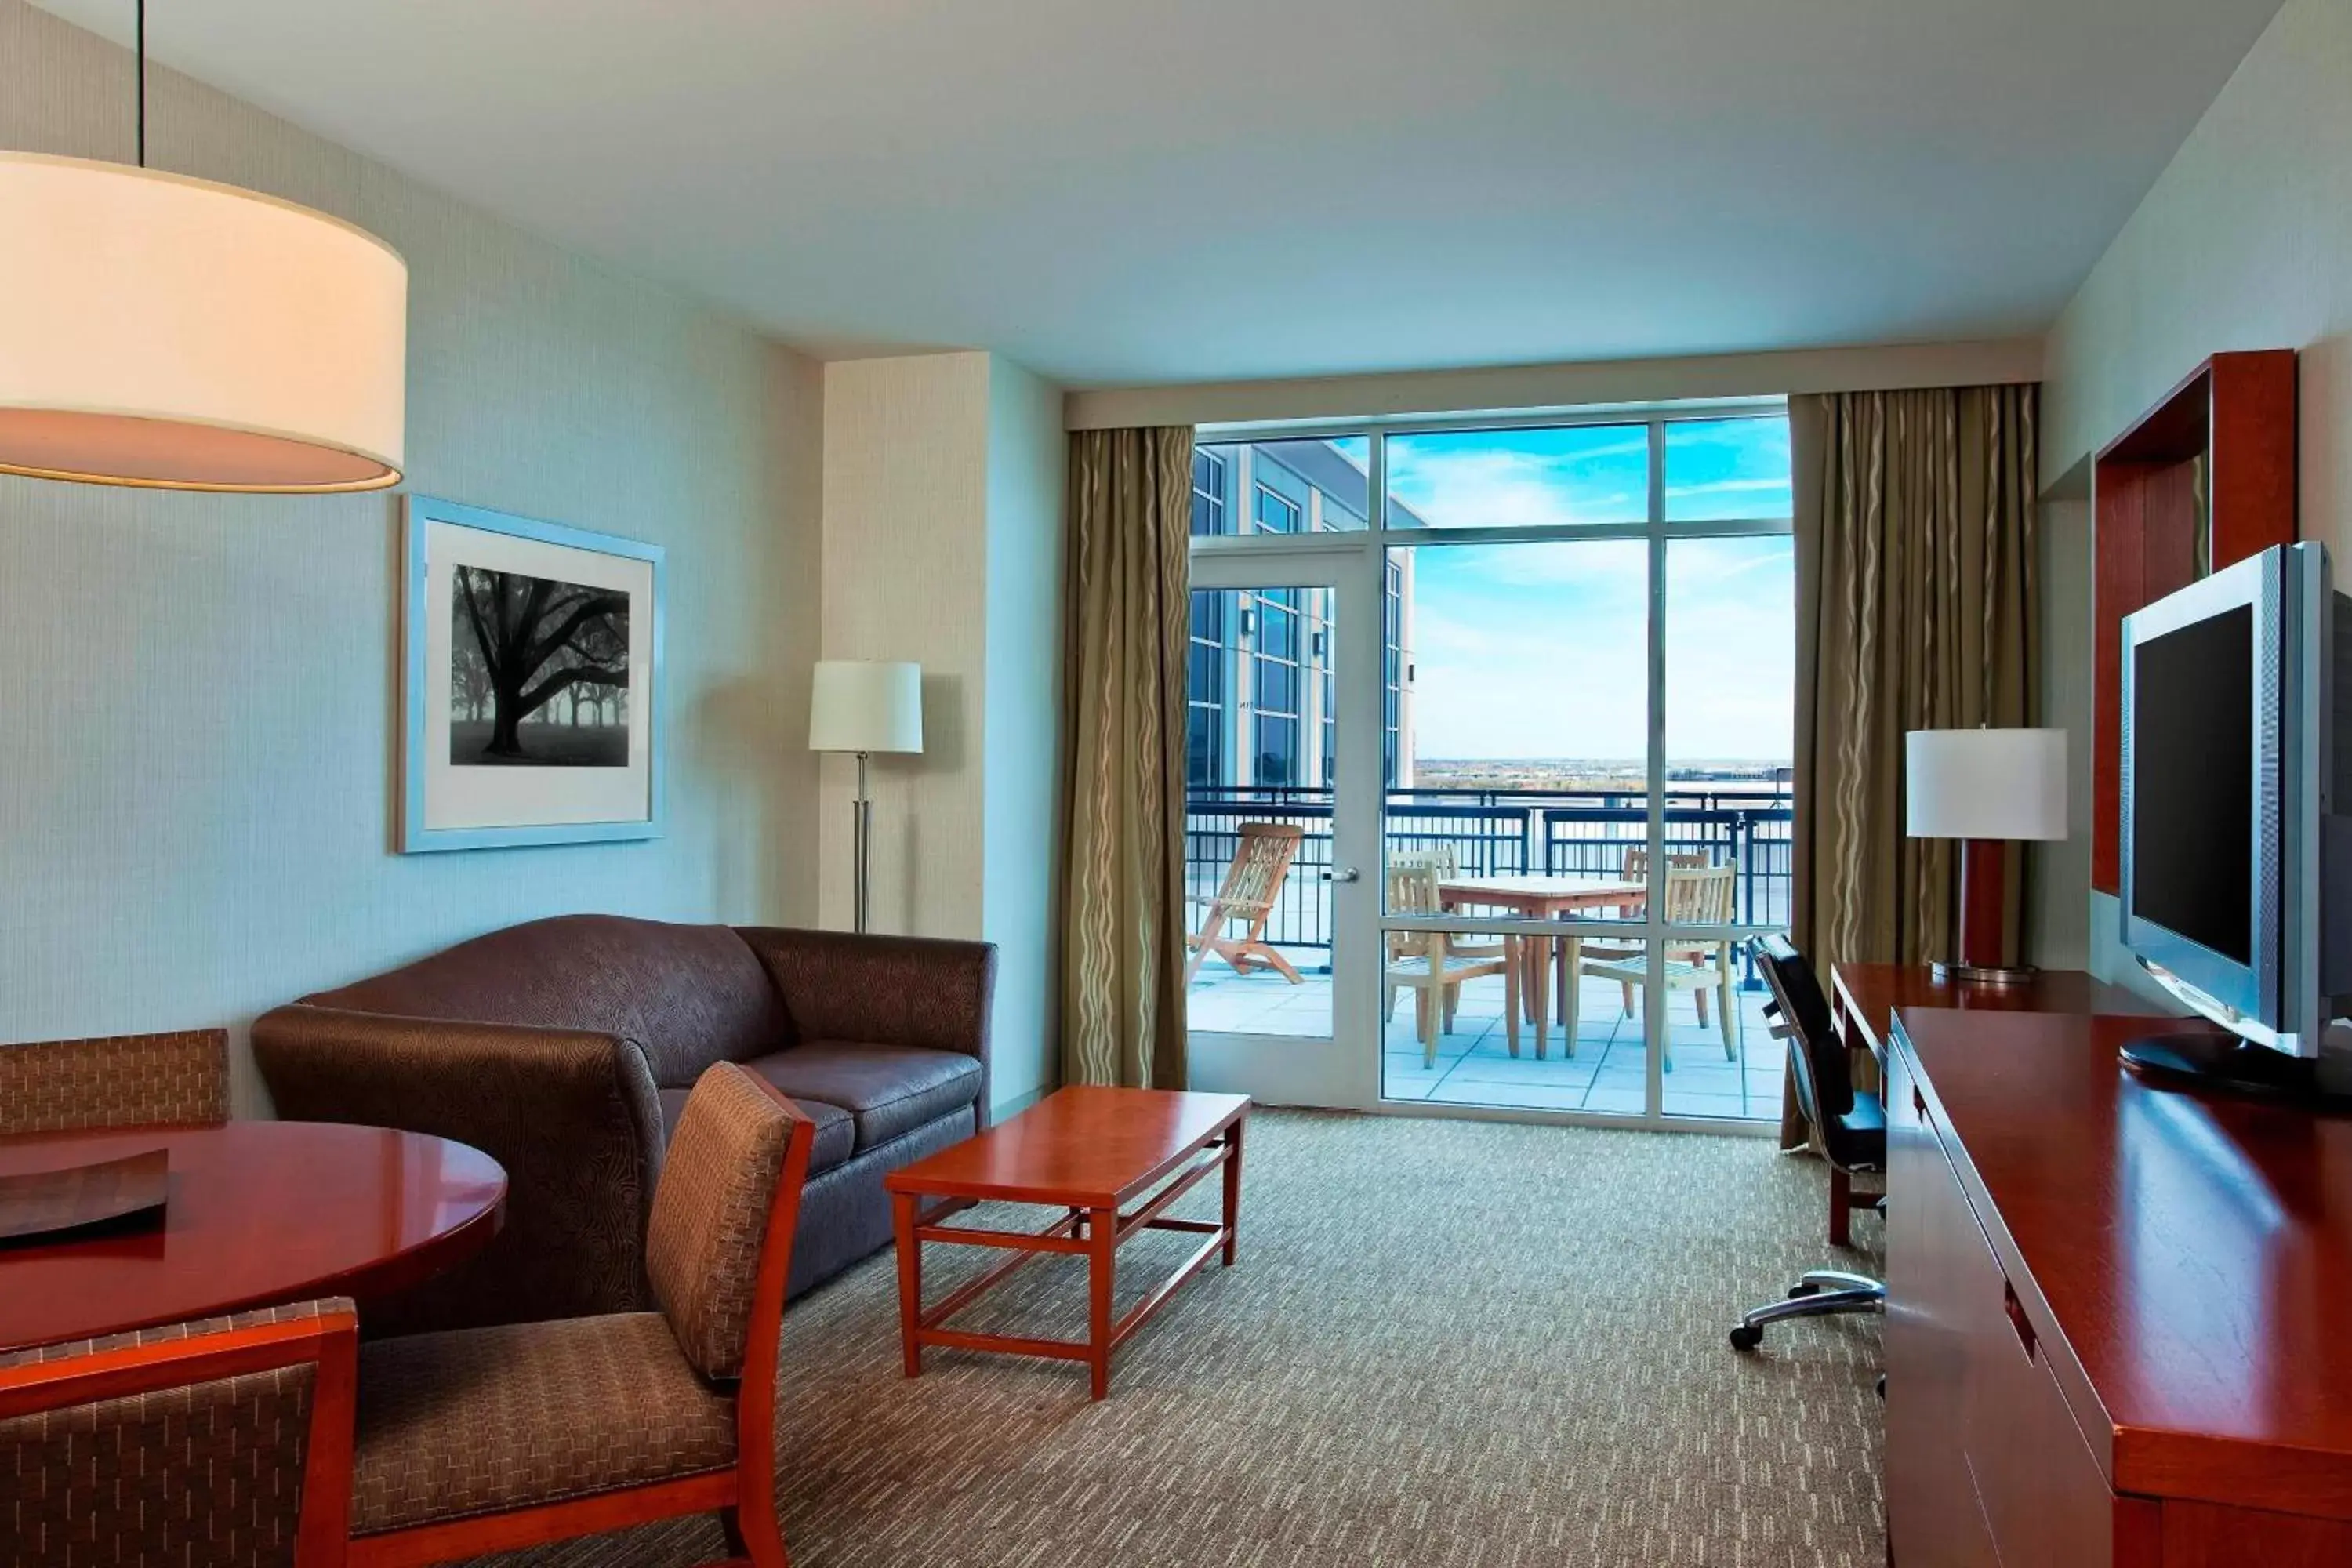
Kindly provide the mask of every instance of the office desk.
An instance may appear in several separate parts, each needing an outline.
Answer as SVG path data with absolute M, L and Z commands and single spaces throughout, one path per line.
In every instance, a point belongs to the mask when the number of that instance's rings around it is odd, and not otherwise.
M 1832 1006 L 1835 1022 L 1850 1048 L 1867 1049 L 1884 1071 L 1888 1035 L 1900 1008 L 1927 1007 L 1986 1012 L 2158 1016 L 2161 1011 L 2129 991 L 2075 970 L 2042 970 L 2028 984 L 2013 986 L 1956 985 L 1937 979 L 1927 965 L 1843 963 L 1832 964 Z
M 1905 1006 L 1886 1037 L 1889 1135 L 1885 1496 L 1898 1568 L 2308 1568 L 2352 1562 L 2352 1118 L 2148 1086 L 2119 1065 L 2116 1049 L 2146 1024 L 2135 1018 Z

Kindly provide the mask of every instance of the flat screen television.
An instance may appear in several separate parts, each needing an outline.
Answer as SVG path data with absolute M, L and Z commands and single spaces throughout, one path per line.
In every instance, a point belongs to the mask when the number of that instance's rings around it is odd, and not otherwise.
M 2180 590 L 2124 618 L 2122 667 L 2121 943 L 2186 1006 L 2279 1058 L 2315 1061 L 2352 984 L 2344 940 L 2346 837 L 2333 817 L 2338 802 L 2352 803 L 2336 741 L 2336 701 L 2352 694 L 2352 681 L 2340 679 L 2352 617 L 2333 586 L 2325 547 L 2304 543 L 2273 548 Z M 2231 1051 L 2233 1066 L 2151 1058 L 2126 1051 L 2141 1067 L 2243 1072 L 2249 1053 Z

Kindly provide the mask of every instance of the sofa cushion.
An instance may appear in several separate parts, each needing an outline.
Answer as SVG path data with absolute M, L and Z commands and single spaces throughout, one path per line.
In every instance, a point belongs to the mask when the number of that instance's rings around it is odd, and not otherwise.
M 816 1040 L 742 1063 L 815 1115 L 814 1102 L 840 1108 L 854 1119 L 856 1150 L 871 1149 L 975 1101 L 982 1080 L 981 1064 L 963 1053 L 913 1047 L 877 1045 L 835 1040 Z
M 850 1111 L 835 1105 L 795 1097 L 796 1105 L 814 1124 L 809 1171 L 811 1175 L 844 1162 L 857 1147 L 856 1127 Z M 663 1116 L 663 1137 L 665 1148 L 675 1138 L 681 1114 L 692 1090 L 686 1089 L 664 1089 L 657 1091 Z M 743 1064 L 751 1070 L 757 1070 L 755 1064 Z
M 595 915 L 575 915 L 540 920 L 487 933 L 401 968 L 303 999 L 317 1005 L 393 1016 L 593 1031 L 635 1039 L 645 1050 L 656 1086 L 687 1089 L 710 1064 L 774 1051 L 793 1040 L 792 1023 L 761 962 L 731 929 Z

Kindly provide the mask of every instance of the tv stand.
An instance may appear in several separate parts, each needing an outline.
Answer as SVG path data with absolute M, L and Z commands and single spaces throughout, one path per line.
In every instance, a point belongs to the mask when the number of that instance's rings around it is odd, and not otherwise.
M 2232 1036 L 2206 1031 L 2155 1034 L 2126 1040 L 2118 1049 L 2119 1058 L 2154 1086 L 2198 1089 L 2289 1101 L 2313 1109 L 2352 1112 L 2352 1095 L 2322 1087 L 2315 1062 L 2245 1043 Z

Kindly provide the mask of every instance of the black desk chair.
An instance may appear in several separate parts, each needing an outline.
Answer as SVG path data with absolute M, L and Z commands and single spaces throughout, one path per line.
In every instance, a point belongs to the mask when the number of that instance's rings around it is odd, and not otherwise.
M 1771 1033 L 1789 1041 L 1790 1068 L 1801 1108 L 1819 1135 L 1832 1170 L 1844 1174 L 1884 1170 L 1886 1155 L 1886 1129 L 1883 1103 L 1876 1095 L 1854 1090 L 1846 1047 L 1836 1037 L 1829 1005 L 1811 965 L 1783 936 L 1757 938 L 1752 952 L 1772 994 L 1766 1015 L 1779 1018 Z M 1788 1319 L 1883 1311 L 1886 1292 L 1882 1281 L 1843 1271 L 1824 1269 L 1807 1272 L 1785 1300 L 1748 1311 L 1729 1332 L 1729 1343 L 1742 1352 L 1758 1347 L 1766 1324 Z

